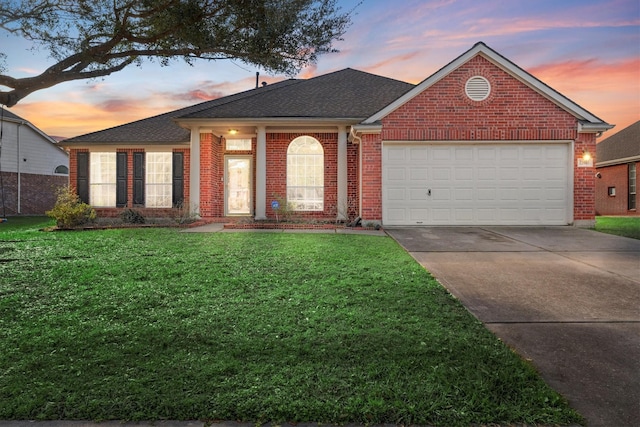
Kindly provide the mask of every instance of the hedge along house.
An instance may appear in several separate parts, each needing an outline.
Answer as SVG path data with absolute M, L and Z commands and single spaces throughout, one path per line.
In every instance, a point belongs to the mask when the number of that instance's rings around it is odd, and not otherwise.
M 275 218 L 274 201 L 286 201 L 302 217 L 331 220 L 361 217 L 363 221 L 394 225 L 591 225 L 594 220 L 594 166 L 588 155 L 595 153 L 596 137 L 612 127 L 480 42 L 418 85 L 348 69 L 305 80 L 291 79 L 120 126 L 63 141 L 70 151 L 70 181 L 81 196 L 105 215 L 114 215 L 124 207 L 141 209 L 144 215 L 170 215 L 177 205 L 188 203 L 193 211 L 205 218 L 218 219 L 251 216 L 258 220 Z

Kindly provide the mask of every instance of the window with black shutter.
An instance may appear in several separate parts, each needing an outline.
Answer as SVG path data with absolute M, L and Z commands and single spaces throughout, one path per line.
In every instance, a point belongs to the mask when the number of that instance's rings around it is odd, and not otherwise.
M 89 152 L 77 152 L 77 179 L 76 183 L 77 191 L 79 197 L 81 201 L 85 203 L 89 203 Z
M 127 152 L 119 152 L 115 155 L 117 156 L 116 161 L 116 207 L 126 207 L 127 203 Z
M 134 152 L 133 155 L 134 164 L 133 185 L 133 204 L 139 206 L 144 206 L 145 202 L 145 171 L 144 167 L 145 163 L 145 152 Z
M 172 162 L 173 166 L 172 181 L 172 200 L 173 206 L 182 206 L 184 199 L 184 153 L 180 152 L 174 152 Z

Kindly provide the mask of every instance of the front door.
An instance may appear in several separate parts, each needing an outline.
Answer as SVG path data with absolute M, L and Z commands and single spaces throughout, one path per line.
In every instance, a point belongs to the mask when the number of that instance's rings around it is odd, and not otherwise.
M 251 182 L 252 160 L 250 156 L 227 156 L 225 159 L 225 215 L 251 215 Z

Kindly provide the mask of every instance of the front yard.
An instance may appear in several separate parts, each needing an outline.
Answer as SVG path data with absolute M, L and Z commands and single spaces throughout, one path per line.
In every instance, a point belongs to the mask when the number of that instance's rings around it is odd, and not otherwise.
M 493 336 L 390 238 L 352 235 L 243 233 L 181 233 L 175 229 L 134 229 L 40 233 L 38 221 L 15 218 L 0 227 L 0 419 L 242 420 L 256 422 L 391 423 L 448 426 L 497 423 L 564 424 L 579 422 L 581 418 L 539 378 L 534 369 Z

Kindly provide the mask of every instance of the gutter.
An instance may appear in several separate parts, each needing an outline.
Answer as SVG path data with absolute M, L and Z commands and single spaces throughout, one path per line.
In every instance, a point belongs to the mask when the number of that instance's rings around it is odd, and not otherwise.
M 603 167 L 612 166 L 614 165 L 623 164 L 640 161 L 640 155 L 637 155 L 629 157 L 621 158 L 613 160 L 598 162 L 595 163 L 596 168 Z
M 611 129 L 615 127 L 615 125 L 608 124 L 603 122 L 601 123 L 595 123 L 584 121 L 578 121 L 578 133 L 597 133 L 596 137 L 600 136 L 606 131 Z

